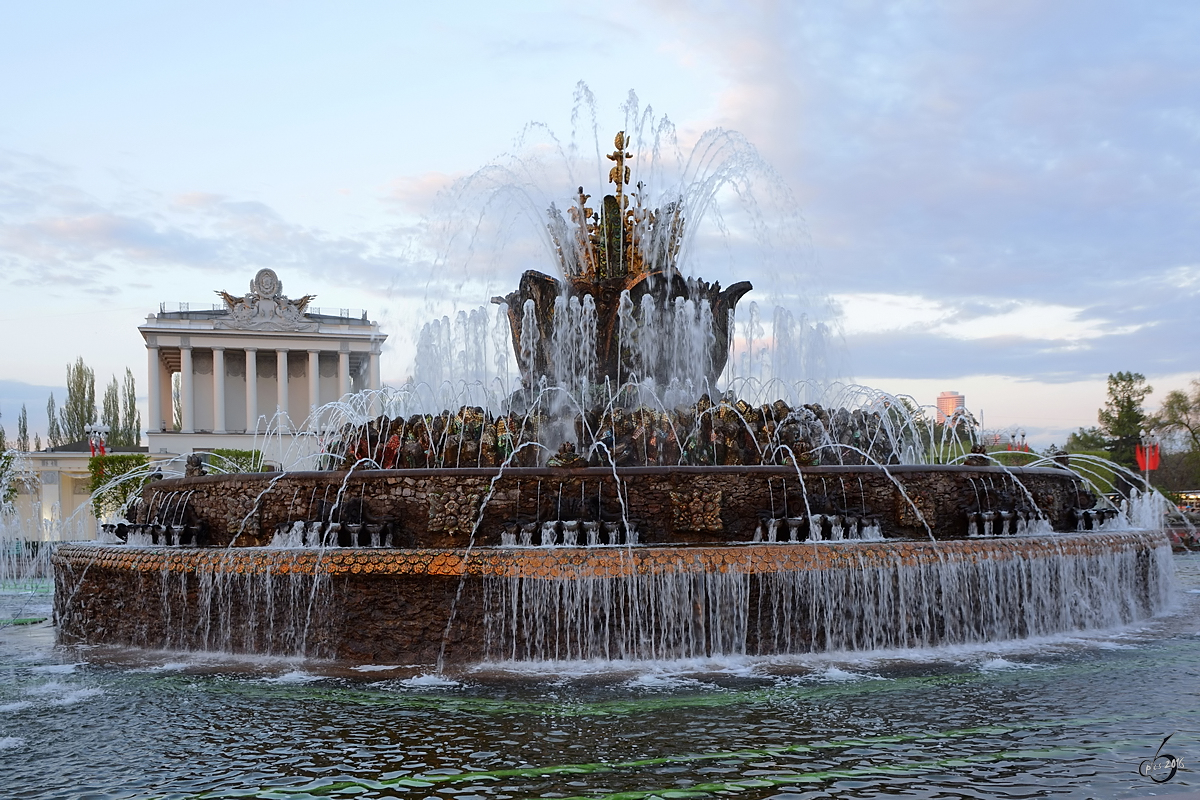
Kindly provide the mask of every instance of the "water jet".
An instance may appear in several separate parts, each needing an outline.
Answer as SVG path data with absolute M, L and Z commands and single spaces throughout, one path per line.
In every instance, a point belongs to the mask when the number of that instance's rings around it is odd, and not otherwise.
M 593 210 L 582 186 L 565 216 L 552 206 L 547 227 L 559 276 L 526 270 L 514 292 L 497 298 L 520 370 L 520 385 L 498 405 L 404 411 L 395 393 L 372 393 L 339 424 L 315 470 L 182 477 L 154 481 L 105 543 L 62 545 L 54 556 L 59 641 L 303 656 L 369 662 L 419 664 L 489 660 L 654 659 L 872 649 L 983 642 L 1126 624 L 1161 612 L 1170 600 L 1171 570 L 1167 538 L 1117 509 L 1104 509 L 1079 475 L 1060 465 L 1022 468 L 904 463 L 919 447 L 910 412 L 893 398 L 851 408 L 746 396 L 716 386 L 727 365 L 737 304 L 752 288 L 745 280 L 727 287 L 683 275 L 677 258 L 690 211 L 681 198 L 652 208 L 632 186 L 624 133 L 610 156 L 612 192 Z

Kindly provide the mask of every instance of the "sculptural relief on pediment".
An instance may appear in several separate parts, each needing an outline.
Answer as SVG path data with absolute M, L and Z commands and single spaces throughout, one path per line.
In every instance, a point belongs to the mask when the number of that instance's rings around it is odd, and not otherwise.
M 250 292 L 241 298 L 222 291 L 217 291 L 227 305 L 228 316 L 216 321 L 214 327 L 221 329 L 276 331 L 316 331 L 319 325 L 305 315 L 308 304 L 316 297 L 309 295 L 293 300 L 282 294 L 284 286 L 272 269 L 261 269 L 251 282 Z

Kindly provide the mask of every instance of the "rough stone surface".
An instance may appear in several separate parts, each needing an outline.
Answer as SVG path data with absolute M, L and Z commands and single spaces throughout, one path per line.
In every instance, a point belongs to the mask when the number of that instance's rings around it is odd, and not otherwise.
M 259 546 L 269 544 L 277 525 L 298 521 L 333 520 L 389 525 L 399 533 L 394 540 L 409 547 L 499 546 L 506 524 L 572 519 L 635 523 L 645 544 L 749 542 L 763 519 L 835 513 L 877 519 L 886 538 L 965 538 L 968 513 L 988 510 L 1044 513 L 1056 531 L 1074 530 L 1073 509 L 1093 507 L 1095 500 L 1074 474 L 1064 470 L 982 467 L 809 467 L 750 466 L 746 467 L 659 467 L 565 470 L 548 468 L 392 470 L 341 472 L 259 473 L 163 480 L 147 486 L 137 515 L 140 522 L 203 524 L 212 545 Z

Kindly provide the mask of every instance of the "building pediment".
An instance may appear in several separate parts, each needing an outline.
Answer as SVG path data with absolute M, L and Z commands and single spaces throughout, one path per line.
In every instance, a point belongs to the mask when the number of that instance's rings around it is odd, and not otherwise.
M 256 331 L 318 331 L 318 323 L 307 318 L 305 310 L 316 295 L 309 295 L 293 300 L 284 295 L 282 283 L 272 269 L 261 269 L 250 283 L 250 292 L 240 298 L 222 290 L 217 292 L 227 304 L 228 316 L 214 320 L 213 327 L 217 329 L 251 330 Z

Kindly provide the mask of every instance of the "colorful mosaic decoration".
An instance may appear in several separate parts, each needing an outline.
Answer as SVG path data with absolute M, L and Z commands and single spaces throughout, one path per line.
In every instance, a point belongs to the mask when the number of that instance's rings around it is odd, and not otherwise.
M 681 492 L 670 491 L 674 527 L 678 530 L 705 531 L 722 531 L 724 527 L 721 517 L 722 491 L 705 492 L 697 489 Z
M 135 548 L 123 545 L 61 544 L 53 557 L 54 564 L 75 569 L 107 569 L 146 572 L 272 574 L 487 576 L 564 580 L 617 577 L 642 574 L 735 572 L 749 574 L 846 568 L 891 567 L 943 562 L 971 562 L 1057 555 L 1094 555 L 1132 549 L 1151 549 L 1170 544 L 1162 532 L 1137 531 L 1116 533 L 1081 533 L 1031 538 L 976 539 L 944 542 L 908 541 L 818 543 L 688 547 L 594 547 L 435 549 L 356 549 L 296 550 L 257 548 L 234 548 L 222 550 L 166 548 Z

